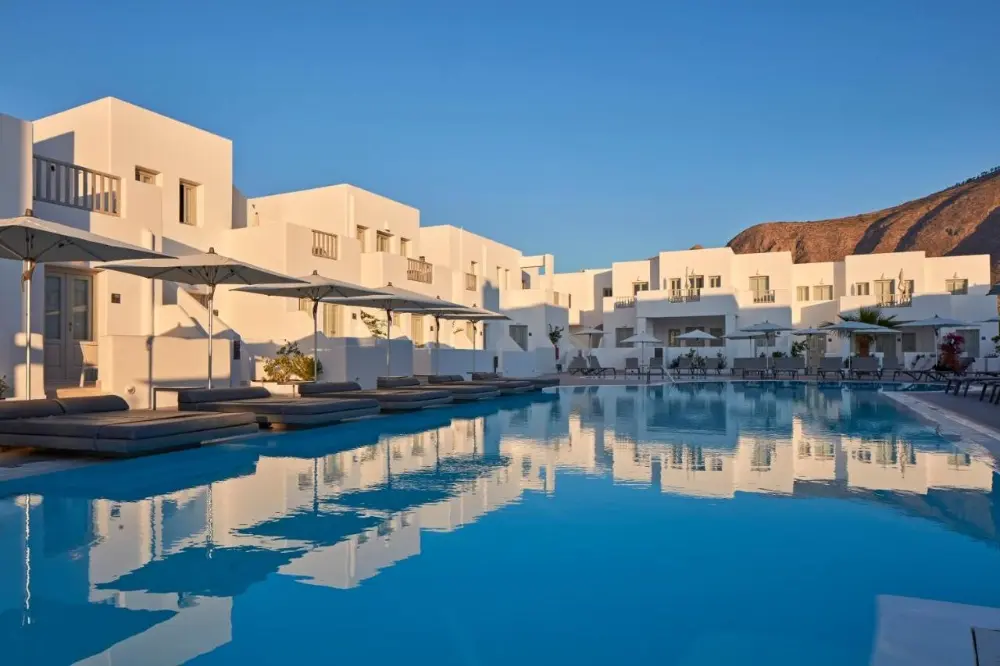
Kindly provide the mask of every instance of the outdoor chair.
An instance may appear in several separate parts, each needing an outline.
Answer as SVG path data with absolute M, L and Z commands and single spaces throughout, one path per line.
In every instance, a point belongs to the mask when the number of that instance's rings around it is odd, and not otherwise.
M 821 359 L 817 371 L 817 376 L 825 379 L 828 374 L 834 374 L 838 376 L 842 379 L 844 378 L 843 360 L 839 357 L 833 356 L 826 356 Z
M 571 375 L 576 374 L 585 375 L 589 370 L 586 359 L 581 356 L 577 356 L 570 359 L 568 366 L 568 373 Z
M 602 367 L 596 356 L 590 355 L 588 358 L 588 362 L 589 370 L 588 375 L 605 376 L 608 372 L 612 373 L 615 378 L 617 378 L 617 370 L 612 367 Z
M 851 359 L 850 368 L 850 374 L 853 379 L 858 379 L 864 376 L 881 378 L 881 374 L 879 368 L 879 362 L 877 357 L 868 356 L 866 357 L 855 357 Z
M 627 357 L 625 360 L 625 365 L 624 374 L 627 378 L 630 372 L 634 372 L 637 378 L 641 375 L 641 370 L 638 357 Z
M 665 370 L 663 362 L 663 357 L 653 357 L 650 358 L 647 370 L 647 377 L 651 375 L 654 372 L 659 372 L 661 378 L 665 377 Z
M 785 358 L 774 358 L 773 376 L 777 378 L 783 373 L 787 374 L 793 379 L 797 377 L 800 372 L 805 372 L 805 359 L 802 357 L 789 357 Z

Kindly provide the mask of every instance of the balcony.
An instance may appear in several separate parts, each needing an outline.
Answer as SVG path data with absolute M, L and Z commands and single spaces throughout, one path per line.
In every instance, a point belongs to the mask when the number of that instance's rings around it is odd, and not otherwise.
M 696 288 L 691 288 L 684 290 L 670 290 L 668 296 L 668 301 L 672 303 L 695 302 L 700 301 L 701 290 Z
M 876 297 L 876 307 L 883 308 L 912 307 L 912 295 L 880 295 Z
M 614 306 L 615 310 L 635 307 L 636 300 L 635 297 L 619 297 L 615 301 Z
M 50 158 L 33 156 L 34 188 L 33 196 L 36 201 L 65 206 L 119 217 L 121 213 L 121 179 L 116 176 Z
M 765 290 L 763 291 L 756 291 L 752 292 L 753 301 L 755 304 L 764 303 L 775 303 L 775 290 Z
M 337 259 L 338 255 L 337 239 L 336 235 L 314 230 L 312 232 L 312 255 L 318 257 L 332 259 Z
M 432 264 L 427 262 L 416 259 L 408 259 L 407 276 L 409 280 L 427 284 L 431 284 L 433 280 L 433 271 Z
M 465 289 L 468 291 L 476 291 L 478 287 L 478 275 L 471 273 L 465 273 Z

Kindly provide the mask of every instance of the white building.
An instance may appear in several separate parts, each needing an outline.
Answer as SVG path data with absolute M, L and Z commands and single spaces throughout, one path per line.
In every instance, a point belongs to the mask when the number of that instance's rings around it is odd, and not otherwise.
M 30 209 L 37 216 L 173 255 L 215 250 L 221 254 L 294 276 L 312 272 L 372 287 L 392 285 L 447 300 L 510 311 L 511 321 L 478 326 L 475 341 L 471 325 L 443 321 L 440 332 L 428 316 L 398 315 L 393 320 L 393 374 L 412 374 L 415 368 L 430 368 L 430 350 L 419 348 L 440 336 L 442 357 L 441 371 L 468 369 L 474 343 L 481 370 L 491 369 L 495 357 L 503 371 L 533 374 L 555 370 L 555 355 L 547 331 L 567 325 L 566 309 L 520 251 L 454 227 L 422 227 L 418 209 L 346 184 L 248 199 L 233 184 L 232 141 L 114 98 L 105 98 L 32 122 L 0 115 L 0 217 L 15 217 Z M 96 387 L 125 396 L 134 407 L 147 405 L 154 384 L 204 383 L 208 314 L 204 290 L 97 270 L 89 263 L 38 266 L 32 288 L 32 339 L 35 397 L 67 387 Z M 288 340 L 301 342 L 306 353 L 312 348 L 312 313 L 293 300 L 261 297 L 220 288 L 215 303 L 214 377 L 237 385 L 259 376 L 258 360 Z M 384 347 L 376 346 L 358 311 L 325 304 L 321 320 L 320 356 L 330 380 L 358 380 L 370 386 L 377 375 L 386 374 Z M 0 373 L 18 396 L 24 387 L 23 315 L 0 320 Z M 17 262 L 0 261 L 0 309 L 9 314 L 25 311 Z M 550 255 L 546 255 L 549 276 L 554 270 Z
M 621 342 L 635 332 L 648 331 L 665 344 L 651 352 L 671 358 L 689 351 L 676 337 L 696 329 L 721 336 L 764 321 L 795 328 L 816 327 L 865 306 L 876 307 L 903 323 L 939 315 L 973 323 L 973 328 L 963 331 L 967 353 L 976 356 L 993 351 L 994 324 L 976 324 L 996 314 L 996 298 L 987 295 L 991 285 L 989 254 L 931 258 L 922 251 L 848 256 L 841 262 L 794 264 L 790 252 L 735 254 L 729 247 L 660 252 L 650 259 L 614 263 L 610 269 L 554 275 L 553 286 L 568 295 L 570 328 L 602 326 L 605 332 L 598 351 L 603 363 L 622 367 L 624 356 L 637 354 Z M 934 352 L 934 331 L 928 328 L 883 337 L 876 342 L 877 353 L 913 354 Z M 747 341 L 712 342 L 721 349 L 702 353 L 724 353 L 730 358 L 751 353 Z M 818 339 L 824 353 L 840 355 L 847 353 L 847 342 L 831 336 Z M 788 352 L 790 336 L 778 336 L 778 349 Z

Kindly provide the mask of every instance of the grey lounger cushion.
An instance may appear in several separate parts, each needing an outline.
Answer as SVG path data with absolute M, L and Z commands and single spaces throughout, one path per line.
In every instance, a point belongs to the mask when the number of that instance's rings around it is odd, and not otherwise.
M 322 396 L 333 396 L 346 399 L 375 399 L 383 410 L 405 410 L 420 409 L 424 407 L 443 405 L 450 403 L 453 399 L 450 393 L 444 390 L 404 388 L 368 390 L 363 390 L 356 382 L 318 382 L 300 386 L 301 395 Z
M 474 372 L 472 374 L 473 380 L 482 381 L 500 381 L 526 383 L 536 388 L 541 388 L 559 386 L 562 381 L 557 377 L 506 377 L 496 373 Z
M 34 400 L 10 400 L 0 401 L 0 422 L 12 419 L 18 419 L 51 416 L 64 414 L 63 407 L 55 400 L 38 399 Z
M 263 387 L 240 387 L 236 388 L 182 390 L 178 395 L 178 407 L 185 411 L 206 411 L 228 413 L 249 413 L 254 415 L 259 422 L 264 424 L 317 425 L 335 423 L 346 419 L 372 415 L 379 412 L 379 404 L 371 399 L 347 399 L 331 396 L 298 397 L 274 396 Z

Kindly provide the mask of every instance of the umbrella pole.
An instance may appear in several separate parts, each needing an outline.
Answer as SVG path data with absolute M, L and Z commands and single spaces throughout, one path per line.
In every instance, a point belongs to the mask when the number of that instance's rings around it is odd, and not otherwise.
M 314 360 L 313 365 L 314 375 L 313 380 L 314 382 L 318 381 L 318 313 L 319 301 L 314 299 L 313 304 L 312 318 L 313 316 L 313 326 Z
M 434 368 L 434 373 L 438 375 L 439 369 L 440 339 L 440 317 L 436 315 L 434 316 L 435 322 L 435 345 Z
M 24 272 L 22 275 L 22 287 L 25 292 L 25 351 L 26 355 L 25 378 L 25 382 L 26 392 L 25 399 L 31 399 L 32 395 L 31 390 L 32 369 L 31 348 L 31 292 L 32 278 L 36 263 L 32 260 L 26 260 L 24 263 Z
M 387 376 L 392 376 L 391 369 L 391 339 L 392 317 L 392 311 L 388 309 L 386 310 L 387 318 L 387 351 L 386 355 L 387 365 Z
M 472 373 L 476 373 L 476 354 L 475 354 L 477 347 L 477 337 L 478 333 L 476 321 L 472 321 L 473 333 L 473 350 L 472 369 Z
M 213 283 L 210 288 L 208 303 L 209 304 L 208 311 L 208 388 L 212 389 L 212 375 L 214 327 L 214 298 L 216 286 Z

